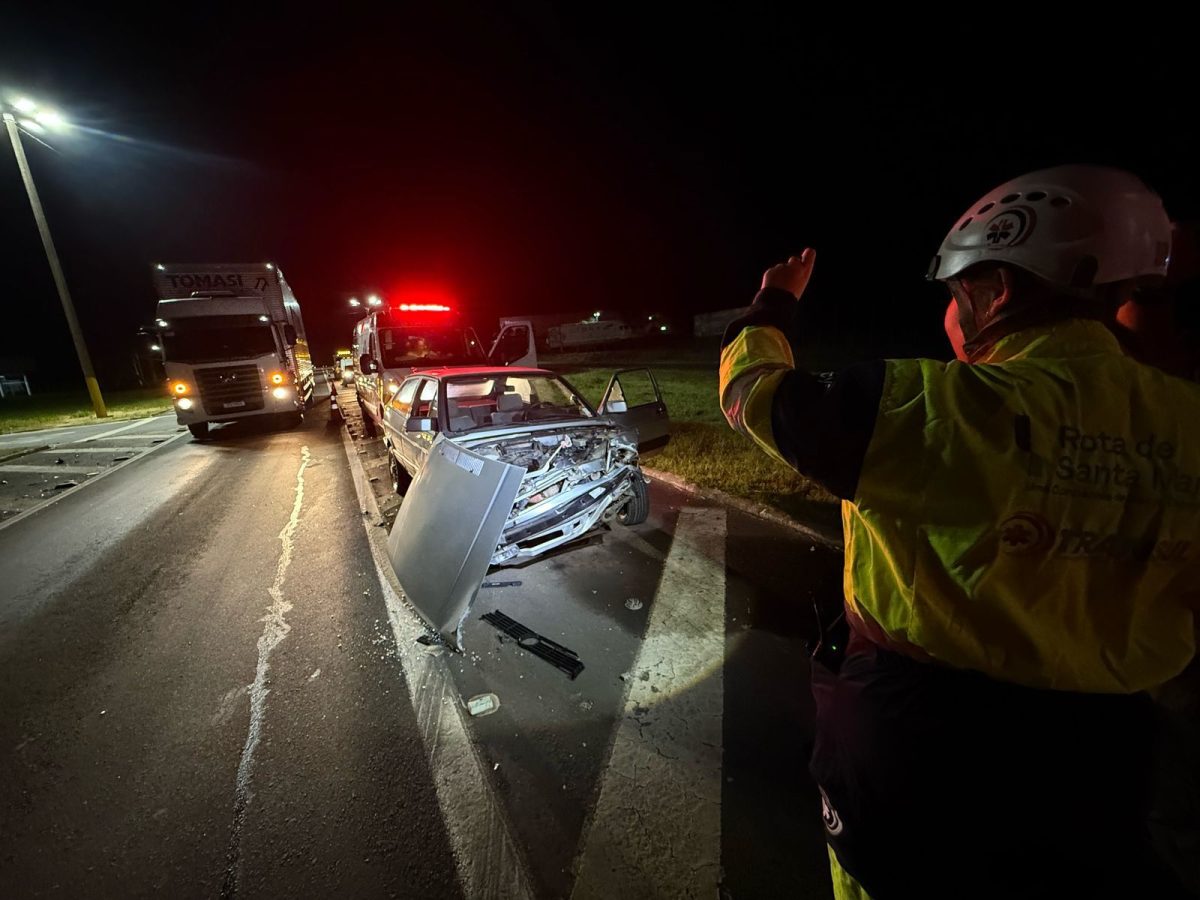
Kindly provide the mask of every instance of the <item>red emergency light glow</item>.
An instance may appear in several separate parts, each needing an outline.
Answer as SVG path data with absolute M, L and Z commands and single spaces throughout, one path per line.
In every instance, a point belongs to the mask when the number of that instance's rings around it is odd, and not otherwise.
M 443 304 L 419 304 L 401 303 L 397 308 L 402 312 L 415 312 L 419 311 L 436 312 L 447 312 L 451 311 L 451 307 Z

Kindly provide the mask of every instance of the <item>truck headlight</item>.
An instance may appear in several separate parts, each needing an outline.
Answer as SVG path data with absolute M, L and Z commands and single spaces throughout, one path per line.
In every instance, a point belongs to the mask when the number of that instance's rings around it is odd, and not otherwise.
M 193 402 L 190 398 L 184 397 L 180 397 L 176 402 L 179 409 L 185 411 L 190 410 L 193 406 Z
M 171 386 L 171 392 L 176 396 L 181 396 L 190 392 L 190 387 L 186 382 L 180 381 L 174 381 Z
M 287 399 L 290 395 L 290 390 L 285 387 L 277 387 L 273 389 L 272 394 L 275 399 L 282 400 Z

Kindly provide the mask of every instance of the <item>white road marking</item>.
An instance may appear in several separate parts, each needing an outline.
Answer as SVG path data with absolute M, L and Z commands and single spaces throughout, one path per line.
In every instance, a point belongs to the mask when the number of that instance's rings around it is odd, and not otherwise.
M 288 521 L 279 534 L 282 549 L 273 582 L 268 591 L 272 601 L 263 619 L 265 627 L 258 641 L 258 656 L 255 679 L 249 687 L 250 705 L 249 729 L 236 775 L 235 815 L 225 878 L 221 891 L 223 898 L 236 895 L 238 870 L 240 862 L 240 838 L 246 810 L 253 797 L 251 786 L 255 751 L 260 741 L 269 690 L 266 685 L 271 654 L 291 630 L 285 616 L 293 608 L 283 594 L 283 585 L 293 557 L 295 531 L 298 527 L 304 494 L 304 471 L 310 463 L 310 452 L 306 444 L 301 449 L 301 462 L 297 472 L 293 507 Z
M 95 467 L 48 464 L 5 464 L 0 466 L 0 473 L 24 474 L 49 473 L 83 475 L 96 471 Z
M 53 452 L 61 454 L 73 454 L 77 453 L 86 454 L 107 454 L 125 452 L 141 452 L 148 448 L 144 446 L 132 447 L 122 446 L 84 447 L 73 447 L 65 445 L 56 445 L 54 449 L 40 452 L 46 453 Z
M 455 857 L 461 889 L 467 899 L 490 898 L 497 900 L 522 900 L 533 897 L 524 863 L 500 803 L 465 726 L 463 704 L 453 684 L 445 656 L 415 651 L 415 639 L 427 631 L 417 616 L 405 604 L 387 556 L 387 531 L 372 524 L 380 520 L 376 500 L 346 427 L 342 429 L 343 445 L 349 462 L 369 544 L 420 731 L 430 763 L 439 804 Z
M 169 412 L 161 415 L 147 418 L 138 419 L 133 422 L 114 429 L 109 430 L 97 435 L 83 439 L 85 442 L 110 437 L 143 425 L 160 418 L 165 415 L 169 415 Z
M 0 452 L 15 452 L 27 447 L 47 446 L 47 438 L 26 433 L 9 434 L 0 436 Z M 73 434 L 73 431 L 68 433 Z
M 87 443 L 98 441 L 104 442 L 109 441 L 148 441 L 176 436 L 181 432 L 173 431 L 171 432 L 148 432 L 136 434 L 126 434 L 118 436 L 100 437 L 88 439 Z M 55 443 L 55 447 L 64 446 Z M 81 440 L 80 443 L 85 442 Z
M 572 897 L 580 899 L 644 897 L 716 898 L 720 879 L 722 749 L 726 515 L 724 508 L 682 508 L 634 669 L 626 704 L 583 847 Z
M 165 448 L 175 441 L 188 435 L 186 432 L 176 434 L 161 444 L 156 445 L 129 459 L 120 462 L 116 465 L 101 470 L 99 474 L 89 477 L 77 487 L 63 491 L 41 503 L 26 510 L 10 518 L 0 522 L 0 530 L 7 528 L 61 500 L 66 496 L 73 495 L 85 487 L 93 484 L 131 464 L 135 463 L 153 453 Z

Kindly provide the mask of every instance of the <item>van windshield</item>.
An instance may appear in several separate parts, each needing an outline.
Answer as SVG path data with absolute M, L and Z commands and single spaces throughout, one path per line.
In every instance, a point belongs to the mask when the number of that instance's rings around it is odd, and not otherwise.
M 484 357 L 479 347 L 469 339 L 463 330 L 450 328 L 391 327 L 379 329 L 378 337 L 383 368 L 422 368 L 446 366 L 476 365 L 483 361 Z

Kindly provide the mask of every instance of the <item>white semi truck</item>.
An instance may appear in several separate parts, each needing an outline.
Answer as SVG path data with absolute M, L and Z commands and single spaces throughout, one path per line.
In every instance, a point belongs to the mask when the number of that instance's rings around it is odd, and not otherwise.
M 168 386 L 179 424 L 186 425 L 197 440 L 206 438 L 210 424 L 270 415 L 290 427 L 301 424 L 304 409 L 311 405 L 315 381 L 314 370 L 298 303 L 281 271 L 271 263 L 246 264 L 156 264 L 152 270 L 158 298 L 157 327 L 164 355 Z

